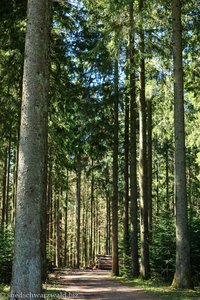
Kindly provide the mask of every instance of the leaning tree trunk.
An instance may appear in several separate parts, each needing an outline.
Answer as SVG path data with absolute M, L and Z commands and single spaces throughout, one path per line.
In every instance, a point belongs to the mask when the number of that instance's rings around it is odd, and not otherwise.
M 48 98 L 48 43 L 49 35 L 48 31 L 49 23 L 49 4 L 47 0 L 28 0 L 28 19 L 26 36 L 23 87 L 20 133 L 17 193 L 15 236 L 14 256 L 12 276 L 11 293 L 11 299 L 19 299 L 18 294 L 23 294 L 30 295 L 25 299 L 40 299 L 39 295 L 42 290 L 42 284 L 41 280 L 42 272 L 41 241 L 41 229 L 42 205 L 45 187 L 45 159 L 47 151 L 47 128 L 48 120 L 47 116 Z
M 177 288 L 192 288 L 190 257 L 190 251 L 188 231 L 187 208 L 186 181 L 185 147 L 185 139 L 184 116 L 184 94 L 183 75 L 182 52 L 182 36 L 181 13 L 181 0 L 172 0 L 172 15 L 173 37 L 173 50 L 174 72 L 174 118 L 175 140 L 175 188 L 176 210 L 176 271 L 174 277 L 173 283 L 172 285 Z

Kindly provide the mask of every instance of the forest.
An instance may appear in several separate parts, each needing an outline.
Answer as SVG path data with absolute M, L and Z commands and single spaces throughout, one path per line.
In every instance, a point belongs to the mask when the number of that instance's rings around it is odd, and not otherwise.
M 198 0 L 67 0 L 1 0 L 0 11 L 0 206 L 0 285 L 9 284 L 13 294 L 33 292 L 40 294 L 48 273 L 55 268 L 82 269 L 94 269 L 97 254 L 112 255 L 112 275 L 116 277 L 141 278 L 145 281 L 158 277 L 174 288 L 191 289 L 199 285 L 200 279 L 200 79 L 200 6 Z

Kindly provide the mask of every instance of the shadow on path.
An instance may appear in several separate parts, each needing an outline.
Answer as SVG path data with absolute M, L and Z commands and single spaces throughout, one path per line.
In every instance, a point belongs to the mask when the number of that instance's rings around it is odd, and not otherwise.
M 119 283 L 111 279 L 110 278 L 110 271 L 94 270 L 81 271 L 79 270 L 68 270 L 63 269 L 62 271 L 57 271 L 50 276 L 49 286 L 47 286 L 48 290 L 53 284 L 53 290 L 62 290 L 63 294 L 63 298 L 58 299 L 76 299 L 83 300 L 87 299 L 100 300 L 150 300 L 158 300 L 162 298 L 160 298 L 149 294 L 142 290 L 138 288 L 126 286 Z

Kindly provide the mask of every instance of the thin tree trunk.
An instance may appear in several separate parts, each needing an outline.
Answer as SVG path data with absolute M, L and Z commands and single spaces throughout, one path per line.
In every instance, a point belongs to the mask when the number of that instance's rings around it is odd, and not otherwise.
M 47 149 L 45 154 L 44 169 L 44 177 L 43 181 L 44 187 L 43 192 L 43 196 L 41 208 L 41 246 L 42 270 L 42 282 L 44 282 L 46 281 L 47 273 L 47 253 L 46 249 L 47 235 L 47 169 L 48 151 Z M 48 145 L 47 136 L 46 134 L 46 139 L 45 144 Z
M 68 260 L 68 255 L 69 255 L 67 251 L 68 247 L 68 203 L 69 199 L 67 198 L 69 198 L 68 193 L 69 195 L 69 172 L 67 169 L 67 182 L 65 202 L 65 222 L 64 239 L 64 265 L 66 268 Z
M 148 151 L 147 170 L 148 177 L 147 184 L 148 202 L 148 219 L 149 229 L 150 235 L 152 232 L 152 100 L 150 99 L 148 99 L 147 104 L 147 124 L 148 142 L 147 140 L 148 146 Z
M 6 186 L 7 186 L 6 198 L 6 202 L 5 217 L 5 222 L 8 226 L 9 220 L 9 216 L 10 202 L 9 204 L 10 200 L 10 194 L 9 196 L 10 188 L 10 174 L 11 158 L 11 135 L 9 138 L 8 155 L 7 172 L 7 182 Z
M 169 212 L 170 207 L 169 204 L 169 147 L 167 142 L 166 147 L 165 157 L 166 165 L 166 169 L 165 167 L 166 171 L 166 202 L 165 206 L 166 212 Z
M 111 201 L 110 197 L 109 182 L 109 169 L 108 164 L 107 164 L 105 172 L 106 186 L 105 185 L 106 191 L 106 252 L 107 254 L 111 254 L 111 238 L 110 240 L 111 234 Z
M 159 214 L 160 206 L 159 201 L 160 203 L 159 194 L 159 159 L 157 156 L 156 167 L 156 211 L 157 215 Z
M 172 0 L 172 16 L 173 38 L 173 50 L 174 72 L 174 118 L 175 140 L 175 188 L 176 210 L 176 271 L 172 285 L 177 288 L 192 288 L 193 286 L 191 276 L 190 251 L 189 241 L 187 209 L 186 180 L 185 148 L 184 107 L 184 93 L 183 74 L 182 51 L 182 35 L 181 12 L 181 0 Z
M 118 143 L 119 145 L 118 138 L 118 129 L 119 125 L 118 114 L 118 104 L 119 100 L 118 89 L 118 59 L 116 56 L 115 60 L 114 69 L 114 91 L 115 95 L 114 110 L 114 135 L 113 156 L 113 187 L 112 208 L 112 271 L 113 275 L 118 276 L 119 274 L 118 250 Z
M 50 246 L 52 237 L 52 163 L 49 163 L 48 174 L 48 180 L 47 197 L 47 230 L 47 241 L 49 245 L 49 252 L 51 248 Z M 51 154 L 49 154 L 50 158 L 51 160 Z
M 16 182 L 17 166 L 17 152 L 14 148 L 13 161 L 13 171 L 12 188 L 12 203 L 11 220 L 11 225 L 14 226 L 15 214 L 15 205 L 16 189 Z
M 146 109 L 145 86 L 145 70 L 144 47 L 144 32 L 141 24 L 139 36 L 140 38 L 140 56 L 141 54 L 140 61 L 140 112 L 139 116 L 140 124 L 139 128 L 140 130 L 140 140 L 139 147 L 140 151 L 139 162 L 139 174 L 140 196 L 140 203 L 141 217 L 140 224 L 141 246 L 141 262 L 140 273 L 143 278 L 148 279 L 150 276 L 149 253 L 149 248 L 148 215 L 148 209 L 147 178 L 147 153 L 146 130 Z M 143 12 L 143 0 L 140 0 L 139 5 L 139 10 L 142 15 Z M 142 24 L 143 22 L 143 18 L 141 18 Z
M 61 209 L 60 207 L 61 195 L 59 190 L 58 193 L 56 200 L 56 232 L 56 266 L 59 267 L 61 266 L 61 227 L 60 229 L 61 223 L 60 225 L 61 217 Z
M 130 269 L 130 263 L 129 259 L 130 253 L 130 241 L 129 220 L 129 101 L 128 97 L 126 97 L 125 104 L 125 130 L 124 149 L 125 147 L 124 162 L 125 165 L 124 170 L 124 264 L 126 269 Z
M 130 4 L 129 19 L 130 17 L 130 37 L 129 35 L 130 43 L 130 188 L 131 210 L 131 253 L 132 277 L 139 277 L 139 268 L 138 245 L 138 218 L 137 213 L 138 215 L 137 191 L 137 143 L 136 139 L 137 121 L 137 112 L 136 97 L 135 74 L 135 64 L 134 33 L 134 27 L 133 8 L 133 4 Z
M 81 169 L 80 162 L 81 164 L 80 157 L 80 156 L 78 156 L 77 161 L 77 174 L 76 191 L 76 228 L 76 267 L 79 268 L 80 266 L 80 231 L 81 221 L 80 217 L 81 203 Z
M 91 193 L 90 198 L 91 196 L 90 203 L 90 244 L 89 251 L 90 261 L 90 265 L 92 265 L 93 259 L 93 227 L 94 211 L 94 183 L 93 166 L 93 158 L 92 160 L 92 169 L 91 173 L 92 171 L 91 177 L 92 175 L 91 180 Z
M 2 188 L 3 186 L 2 193 L 2 218 L 1 222 L 3 226 L 5 223 L 5 221 L 6 217 L 5 219 L 6 205 L 6 192 L 7 190 L 6 186 L 7 182 L 7 156 L 8 148 L 6 145 L 4 157 L 3 174 L 3 179 Z
M 48 96 L 48 71 L 49 9 L 49 4 L 47 0 L 28 0 L 28 17 L 26 37 L 25 54 L 23 84 L 23 91 L 20 132 L 19 153 L 19 160 L 17 190 L 16 218 L 15 231 L 15 239 L 14 256 L 12 272 L 11 299 L 17 300 L 19 298 L 16 294 L 22 294 L 34 293 L 38 296 L 30 295 L 27 299 L 33 300 L 43 298 L 39 296 L 42 291 L 42 272 L 41 233 L 42 203 L 44 199 L 45 181 L 45 167 L 47 148 L 47 128 L 48 120 L 47 116 Z
M 50 213 L 49 220 L 49 243 L 51 251 L 51 259 L 54 260 L 54 249 L 53 251 L 54 247 L 54 217 L 53 219 L 54 214 L 54 210 L 53 195 L 53 191 L 52 182 L 50 178 L 49 186 L 50 185 L 49 187 L 51 191 L 50 200 L 49 198 L 50 202 L 50 210 L 49 215 Z M 52 167 L 53 169 L 53 166 Z

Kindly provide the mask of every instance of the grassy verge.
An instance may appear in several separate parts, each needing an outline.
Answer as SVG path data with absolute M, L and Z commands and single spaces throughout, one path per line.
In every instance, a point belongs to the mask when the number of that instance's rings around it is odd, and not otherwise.
M 0 284 L 0 300 L 9 300 L 9 296 L 8 296 L 10 288 L 8 285 Z
M 196 300 L 200 300 L 200 286 L 197 287 L 193 290 L 174 289 L 172 288 L 161 280 L 157 278 L 145 281 L 140 278 L 138 279 L 132 279 L 121 277 L 114 277 L 117 281 L 126 285 L 135 287 L 140 288 L 154 295 L 158 296 L 162 299 L 171 300 L 191 300 L 195 299 Z

